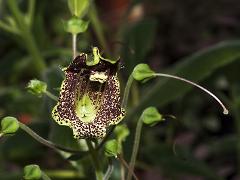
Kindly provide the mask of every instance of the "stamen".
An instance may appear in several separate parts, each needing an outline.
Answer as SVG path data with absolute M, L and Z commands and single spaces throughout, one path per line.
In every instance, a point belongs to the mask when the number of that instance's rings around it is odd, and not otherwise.
M 161 73 L 157 73 L 154 75 L 159 76 L 166 77 L 176 79 L 190 84 L 197 87 L 205 92 L 214 98 L 220 105 L 223 109 L 223 114 L 227 115 L 229 112 L 228 110 L 220 100 L 211 92 L 205 88 L 191 81 L 184 78 L 183 78 L 176 76 L 168 74 Z

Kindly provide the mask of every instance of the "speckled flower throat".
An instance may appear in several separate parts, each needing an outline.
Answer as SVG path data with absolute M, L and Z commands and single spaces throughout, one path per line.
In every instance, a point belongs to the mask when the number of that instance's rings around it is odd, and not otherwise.
M 93 55 L 89 56 L 83 53 L 76 57 L 68 67 L 64 69 L 65 75 L 65 79 L 62 84 L 58 104 L 53 108 L 52 114 L 53 118 L 58 124 L 68 126 L 73 129 L 73 134 L 75 138 L 103 138 L 106 133 L 106 128 L 111 125 L 114 125 L 120 122 L 124 116 L 124 109 L 121 108 L 120 93 L 120 86 L 118 78 L 117 78 L 118 62 L 101 57 L 97 48 L 93 48 Z

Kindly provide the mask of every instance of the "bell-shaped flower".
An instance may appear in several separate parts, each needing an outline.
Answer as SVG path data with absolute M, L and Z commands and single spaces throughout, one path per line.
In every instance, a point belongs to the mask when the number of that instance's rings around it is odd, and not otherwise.
M 121 108 L 120 91 L 120 84 L 117 75 L 119 61 L 114 61 L 104 58 L 99 54 L 99 50 L 95 47 L 93 50 L 93 54 L 89 56 L 87 54 L 83 53 L 76 57 L 68 67 L 63 69 L 65 73 L 65 78 L 62 84 L 58 103 L 54 108 L 52 112 L 53 118 L 58 124 L 68 126 L 72 128 L 74 137 L 78 139 L 81 138 L 102 138 L 105 136 L 107 127 L 117 124 L 121 121 L 124 116 L 125 112 L 123 108 Z

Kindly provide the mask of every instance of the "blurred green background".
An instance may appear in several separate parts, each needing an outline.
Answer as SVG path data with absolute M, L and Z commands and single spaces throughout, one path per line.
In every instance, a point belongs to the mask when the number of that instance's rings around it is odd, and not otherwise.
M 142 179 L 182 179 L 186 180 L 217 179 L 240 179 L 240 86 L 239 82 L 240 54 L 240 0 L 219 0 L 203 1 L 187 0 L 183 1 L 173 0 L 102 0 L 94 2 L 98 21 L 90 15 L 85 16 L 90 23 L 89 28 L 86 32 L 78 36 L 77 46 L 80 52 L 90 52 L 92 46 L 98 46 L 102 52 L 121 57 L 121 67 L 120 73 L 123 89 L 129 75 L 136 64 L 144 62 L 149 64 L 156 71 L 179 75 L 199 83 L 214 92 L 229 107 L 230 115 L 224 116 L 216 103 L 208 96 L 197 89 L 183 83 L 163 78 L 150 81 L 145 84 L 135 83 L 132 90 L 126 117 L 123 122 L 127 124 L 131 132 L 124 146 L 125 158 L 129 161 L 137 118 L 145 107 L 152 105 L 158 107 L 160 112 L 166 117 L 166 121 L 153 127 L 144 126 L 136 168 L 136 174 Z M 55 103 L 46 97 L 38 98 L 27 92 L 26 85 L 31 79 L 38 78 L 48 83 L 48 90 L 57 96 L 63 76 L 61 69 L 72 60 L 71 37 L 63 28 L 63 20 L 67 20 L 71 15 L 68 9 L 66 0 L 50 1 L 44 0 L 36 1 L 33 15 L 30 20 L 26 18 L 26 22 L 30 22 L 29 29 L 25 27 L 14 24 L 14 15 L 6 0 L 0 0 L 0 16 L 1 22 L 10 23 L 14 28 L 9 29 L 0 24 L 0 119 L 9 115 L 17 117 L 21 122 L 28 125 L 42 136 L 64 146 L 73 148 L 77 146 L 71 135 L 71 130 L 66 127 L 58 127 L 51 117 L 51 110 Z M 90 165 L 82 160 L 78 168 L 71 162 L 65 160 L 63 155 L 41 145 L 21 130 L 14 136 L 0 139 L 0 179 L 21 179 L 23 166 L 33 163 L 37 164 L 54 179 L 91 179 L 91 175 L 82 172 L 92 172 Z M 15 0 L 21 11 L 26 12 L 29 4 L 28 0 Z M 114 171 L 113 179 L 119 179 L 118 173 Z M 170 118 L 172 114 L 176 119 Z

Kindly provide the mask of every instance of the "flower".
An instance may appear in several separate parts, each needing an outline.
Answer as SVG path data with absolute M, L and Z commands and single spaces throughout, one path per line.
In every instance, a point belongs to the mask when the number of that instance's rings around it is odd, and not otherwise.
M 83 53 L 76 57 L 68 67 L 63 69 L 65 73 L 65 78 L 62 84 L 58 103 L 53 109 L 52 114 L 53 118 L 58 124 L 68 126 L 72 128 L 74 137 L 78 139 L 81 138 L 103 138 L 106 134 L 106 129 L 111 125 L 118 124 L 122 119 L 124 117 L 125 111 L 121 106 L 120 93 L 120 84 L 117 76 L 118 64 L 119 61 L 113 61 L 102 57 L 99 53 L 98 48 L 94 47 L 93 49 L 93 53 L 90 57 L 87 54 Z

